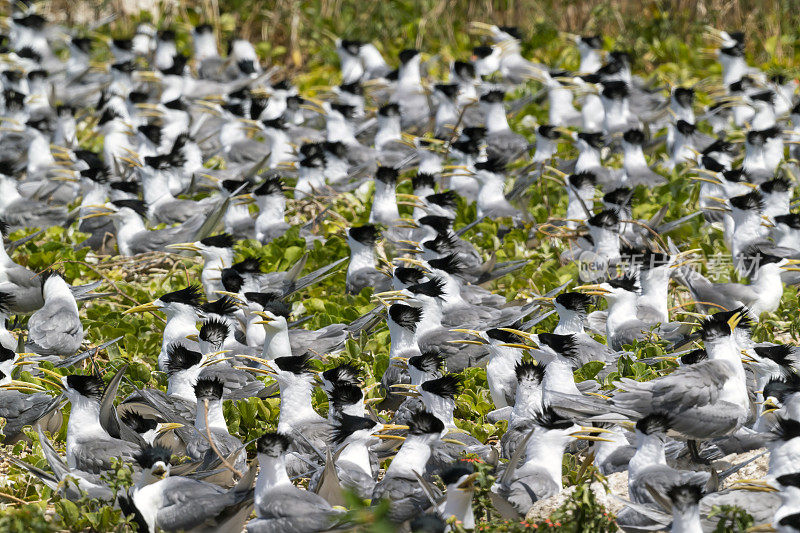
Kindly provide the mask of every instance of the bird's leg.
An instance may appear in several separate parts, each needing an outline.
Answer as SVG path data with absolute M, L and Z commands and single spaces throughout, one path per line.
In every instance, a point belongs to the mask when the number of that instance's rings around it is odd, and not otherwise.
M 710 461 L 701 457 L 699 452 L 697 440 L 688 440 L 687 444 L 692 462 L 699 464 L 708 465 L 710 464 Z

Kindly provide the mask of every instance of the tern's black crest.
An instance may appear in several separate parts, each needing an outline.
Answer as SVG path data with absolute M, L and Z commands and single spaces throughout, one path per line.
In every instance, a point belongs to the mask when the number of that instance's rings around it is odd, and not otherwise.
M 532 361 L 524 361 L 515 365 L 515 372 L 518 382 L 529 381 L 536 383 L 541 383 L 543 379 L 545 367 Z
M 239 194 L 243 194 L 247 192 L 250 187 L 250 184 L 251 183 L 239 180 L 227 179 L 222 181 L 222 188 L 229 193 L 239 192 Z
M 748 312 L 746 307 L 743 306 L 730 311 L 723 311 L 715 313 L 711 316 L 716 320 L 719 321 L 728 322 L 736 313 L 742 317 L 736 327 L 739 330 L 751 330 L 754 326 L 754 322 L 747 315 Z
M 784 215 L 779 215 L 775 217 L 775 222 L 778 224 L 784 224 L 788 226 L 793 229 L 800 229 L 800 214 L 791 213 Z
M 146 124 L 138 127 L 138 131 L 149 140 L 153 143 L 157 145 L 161 144 L 162 134 L 162 129 L 160 126 L 153 124 Z
M 768 346 L 754 347 L 754 351 L 759 357 L 771 360 L 778 365 L 791 373 L 793 364 L 797 361 L 797 357 L 792 357 L 794 351 L 796 347 L 788 345 L 778 345 L 774 346 Z
M 489 56 L 493 53 L 493 47 L 485 45 L 480 45 L 482 46 L 477 46 L 472 49 L 472 54 L 479 59 L 483 59 Z
M 661 413 L 653 413 L 639 420 L 636 424 L 636 429 L 641 432 L 647 435 L 658 433 L 665 434 L 670 427 L 670 423 L 668 415 Z
M 774 397 L 783 404 L 788 397 L 793 394 L 800 393 L 800 375 L 794 372 L 784 375 L 779 378 L 774 378 L 770 380 L 764 388 L 763 393 L 764 398 Z
M 94 400 L 99 401 L 105 388 L 105 384 L 101 378 L 90 375 L 68 375 L 66 381 L 67 387 L 76 391 L 83 396 Z
M 588 219 L 586 224 L 597 227 L 608 229 L 616 229 L 619 225 L 619 218 L 616 212 L 613 210 L 607 209 L 609 210 L 604 210 Z
M 478 142 L 485 140 L 487 133 L 486 127 L 482 126 L 469 126 L 462 129 L 462 134 L 466 137 L 471 141 Z
M 668 254 L 657 252 L 646 251 L 641 257 L 640 262 L 641 270 L 646 271 L 668 265 L 671 260 L 671 256 Z
M 407 267 L 398 267 L 394 269 L 393 276 L 405 285 L 411 285 L 419 283 L 424 279 L 425 273 L 417 268 Z
M 239 309 L 232 297 L 226 295 L 214 301 L 205 303 L 201 306 L 201 310 L 207 314 L 228 315 L 234 314 Z
M 159 446 L 146 445 L 133 457 L 139 466 L 145 469 L 151 468 L 159 462 L 161 462 L 166 465 L 170 464 L 171 454 L 169 449 Z
M 288 319 L 291 313 L 291 306 L 282 300 L 273 293 L 265 293 L 247 292 L 244 297 L 249 301 L 257 303 L 263 308 L 264 312 L 268 312 L 276 316 L 280 316 Z
M 415 331 L 417 326 L 421 319 L 423 309 L 402 304 L 394 304 L 389 307 L 389 315 L 393 321 L 402 327 L 411 331 Z
M 690 136 L 694 134 L 697 128 L 696 125 L 691 123 L 684 120 L 678 120 L 676 124 L 676 128 L 682 135 L 686 136 Z
M 569 358 L 573 358 L 578 356 L 576 337 L 574 334 L 562 335 L 547 333 L 540 333 L 538 336 L 540 343 L 541 343 L 549 347 L 558 354 Z
M 54 278 L 61 278 L 63 281 L 63 275 L 60 271 L 52 269 L 48 269 L 39 273 L 39 279 L 42 289 L 44 289 L 45 284 L 49 279 Z
M 409 434 L 414 435 L 441 434 L 444 430 L 444 423 L 428 411 L 418 411 L 413 414 L 409 423 Z
M 452 275 L 456 275 L 464 271 L 465 266 L 455 253 L 452 253 L 438 259 L 432 259 L 427 262 L 432 268 L 440 270 Z
M 764 102 L 773 105 L 775 98 L 775 93 L 770 90 L 767 90 L 748 95 L 751 100 Z
M 178 372 L 183 371 L 200 364 L 203 355 L 199 352 L 191 350 L 180 344 L 176 343 L 172 343 L 167 348 L 167 357 L 166 370 L 169 377 Z
M 630 206 L 632 201 L 633 192 L 630 188 L 624 187 L 619 187 L 607 193 L 603 196 L 603 201 L 606 203 L 617 206 Z
M 288 450 L 291 444 L 291 440 L 289 436 L 281 433 L 273 432 L 267 432 L 258 439 L 256 448 L 258 454 L 264 454 L 271 457 L 279 457 Z
M 298 375 L 309 373 L 311 370 L 310 362 L 313 356 L 309 353 L 297 356 L 289 356 L 276 358 L 274 361 L 276 365 L 281 371 L 288 372 Z
M 458 196 L 456 192 L 450 190 L 430 195 L 424 198 L 429 203 L 447 209 L 455 209 L 457 206 L 457 202 Z
M 349 228 L 348 235 L 354 240 L 366 246 L 371 246 L 375 244 L 380 237 L 380 233 L 376 226 L 369 224 L 361 226 Z
M 244 278 L 237 271 L 232 268 L 226 268 L 221 270 L 221 281 L 223 286 L 226 291 L 234 293 L 238 293 L 244 285 Z
M 458 84 L 453 83 L 451 84 L 445 84 L 435 84 L 434 89 L 440 92 L 449 100 L 453 100 L 457 97 L 459 88 Z
M 453 64 L 453 70 L 455 74 L 463 79 L 471 79 L 475 77 L 475 68 L 473 64 L 469 62 L 465 61 L 455 61 Z
M 260 274 L 262 266 L 262 259 L 255 257 L 249 257 L 231 266 L 237 272 L 241 274 Z
M 434 229 L 438 234 L 446 234 L 454 221 L 448 217 L 431 215 L 427 215 L 419 219 L 418 223 L 424 226 L 428 226 Z
M 207 237 L 199 241 L 202 245 L 207 247 L 228 249 L 233 247 L 234 243 L 234 239 L 231 235 L 226 233 L 221 234 Z
M 795 530 L 800 530 L 800 511 L 783 517 L 778 521 L 778 525 L 791 527 Z
M 434 239 L 423 242 L 422 246 L 435 252 L 441 254 L 451 253 L 457 246 L 457 237 L 446 233 L 438 233 Z
M 380 116 L 387 117 L 400 117 L 400 108 L 399 104 L 395 103 L 389 103 L 379 108 L 378 113 Z
M 602 39 L 600 35 L 589 35 L 580 37 L 581 42 L 582 42 L 590 48 L 597 50 L 602 48 Z
M 167 293 L 159 297 L 159 300 L 164 303 L 174 303 L 188 305 L 196 308 L 199 307 L 202 297 L 202 291 L 199 285 L 194 284 L 182 289 Z
M 760 185 L 761 191 L 766 194 L 780 193 L 784 193 L 790 191 L 792 186 L 789 180 L 785 178 L 777 178 L 765 182 Z
M 619 288 L 625 290 L 629 292 L 635 292 L 639 290 L 639 286 L 638 285 L 635 277 L 626 275 L 613 279 L 609 280 L 606 282 L 614 288 Z
M 405 64 L 412 60 L 412 59 L 420 54 L 419 50 L 415 49 L 404 49 L 399 54 L 399 59 L 402 64 Z
M 202 378 L 197 380 L 194 389 L 195 395 L 198 401 L 206 400 L 213 401 L 221 400 L 223 394 L 224 386 L 223 382 L 217 378 Z
M 138 183 L 130 181 L 132 182 L 114 182 L 110 184 L 110 188 L 122 192 L 133 194 L 138 194 L 140 189 L 140 185 Z
M 131 210 L 143 218 L 147 218 L 147 209 L 145 204 L 143 201 L 131 199 L 123 199 L 119 200 L 115 200 L 110 203 L 119 209 L 127 208 Z
M 709 156 L 705 155 L 701 159 L 701 163 L 702 167 L 713 172 L 717 172 L 717 173 L 725 171 L 725 166 L 720 163 L 715 159 Z
M 728 322 L 728 318 L 717 317 L 716 315 L 702 321 L 700 325 L 701 327 L 701 336 L 704 342 L 714 341 L 731 335 L 733 333 Z
M 322 372 L 322 377 L 326 380 L 334 384 L 341 384 L 358 385 L 360 377 L 360 369 L 356 365 L 348 363 L 344 363 Z
M 141 434 L 157 429 L 157 421 L 152 418 L 146 418 L 137 412 L 131 411 L 127 411 L 120 417 L 121 421 L 136 433 Z
M 623 139 L 628 143 L 634 145 L 642 145 L 645 140 L 645 135 L 641 130 L 637 129 L 633 129 L 626 131 L 623 135 Z
M 360 388 L 356 385 L 344 383 L 339 383 L 334 386 L 330 393 L 330 402 L 337 410 L 341 410 L 343 407 L 356 404 L 363 399 L 363 393 Z
M 682 364 L 687 365 L 695 364 L 708 358 L 708 355 L 705 349 L 696 349 L 681 356 L 680 360 Z
M 683 107 L 691 107 L 694 101 L 695 93 L 694 88 L 684 87 L 679 87 L 674 90 L 673 96 L 676 102 Z
M 705 148 L 702 153 L 707 155 L 715 153 L 718 153 L 731 155 L 735 155 L 737 149 L 732 143 L 728 141 L 723 138 L 719 138 Z
M 611 81 L 607 82 L 602 82 L 603 89 L 602 90 L 602 95 L 607 98 L 613 100 L 620 100 L 626 98 L 630 95 L 630 90 L 628 87 L 626 82 L 622 81 Z
M 3 362 L 13 360 L 16 354 L 14 350 L 0 346 L 0 362 Z
M 505 174 L 505 163 L 501 159 L 493 157 L 488 157 L 486 161 L 474 163 L 477 170 L 483 170 L 491 173 L 500 174 Z
M 550 406 L 545 406 L 542 411 L 535 416 L 534 420 L 537 426 L 552 430 L 565 430 L 575 425 L 575 422 L 561 416 Z
M 603 133 L 599 132 L 580 132 L 577 136 L 579 140 L 583 141 L 591 147 L 596 149 L 600 149 L 605 145 L 603 137 Z
M 274 177 L 266 180 L 266 181 L 253 191 L 253 194 L 257 196 L 282 195 L 283 193 L 282 186 L 283 188 L 283 183 L 282 179 L 278 177 Z
M 521 344 L 525 341 L 522 337 L 514 333 L 497 328 L 492 328 L 487 330 L 486 329 L 486 334 L 489 339 L 495 340 L 504 343 Z M 515 328 L 512 325 L 511 328 Z
M 354 106 L 345 104 L 337 103 L 330 103 L 331 109 L 339 113 L 346 119 L 352 119 L 355 115 L 356 109 Z
M 462 379 L 459 375 L 453 374 L 448 374 L 436 379 L 425 381 L 421 386 L 422 390 L 429 393 L 446 398 L 453 399 L 460 393 L 462 384 Z
M 679 510 L 684 510 L 693 506 L 697 506 L 700 500 L 703 496 L 703 485 L 687 483 L 673 486 L 668 490 L 666 495 L 670 500 L 675 508 Z
M 360 82 L 355 82 L 344 84 L 339 85 L 339 89 L 343 92 L 355 95 L 362 96 L 364 95 L 364 89 Z
M 349 415 L 342 413 L 340 417 L 333 427 L 332 436 L 333 442 L 337 444 L 342 444 L 350 436 L 356 432 L 366 430 L 371 431 L 376 427 L 378 423 L 369 418 Z
M 395 168 L 383 166 L 378 167 L 376 172 L 375 179 L 379 181 L 388 185 L 393 185 L 396 183 L 398 176 L 398 170 Z
M 212 318 L 205 321 L 201 326 L 198 337 L 201 340 L 208 343 L 217 348 L 221 347 L 229 333 L 228 325 L 220 319 Z
M 800 437 L 800 421 L 789 418 L 776 417 L 776 423 L 770 431 L 773 439 L 778 440 L 788 441 L 798 437 Z
M 567 292 L 558 295 L 555 299 L 555 302 L 569 310 L 575 311 L 582 314 L 586 313 L 588 308 L 592 301 L 591 297 L 582 293 L 572 292 Z
M 793 473 L 787 474 L 777 477 L 776 480 L 779 484 L 785 487 L 791 487 L 800 488 L 800 472 Z
M 458 482 L 462 477 L 470 475 L 474 473 L 474 468 L 470 463 L 458 462 L 453 465 L 443 470 L 439 475 L 445 485 L 451 485 Z
M 544 124 L 546 125 L 540 125 L 537 129 L 537 134 L 547 139 L 551 140 L 555 140 L 561 138 L 561 133 L 557 130 L 555 126 Z
M 503 102 L 505 96 L 505 92 L 500 89 L 492 89 L 480 96 L 480 101 L 487 103 L 499 103 Z
M 438 277 L 433 277 L 428 281 L 423 283 L 419 283 L 408 287 L 407 290 L 416 295 L 423 295 L 434 298 L 440 298 L 444 293 L 445 281 Z
M 415 191 L 424 188 L 428 188 L 433 189 L 435 185 L 435 177 L 433 174 L 423 173 L 417 173 L 412 179 L 412 187 Z
M 412 366 L 422 372 L 427 373 L 432 373 L 443 370 L 445 362 L 444 356 L 437 352 L 428 350 L 424 352 L 420 355 L 411 357 L 408 362 L 409 366 Z

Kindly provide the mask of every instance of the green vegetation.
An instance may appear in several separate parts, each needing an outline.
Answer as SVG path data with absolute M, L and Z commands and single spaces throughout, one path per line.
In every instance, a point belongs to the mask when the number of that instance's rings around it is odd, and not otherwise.
M 189 47 L 187 25 L 207 20 L 218 21 L 223 41 L 235 33 L 259 42 L 257 49 L 267 64 L 283 65 L 302 91 L 311 93 L 338 80 L 337 63 L 331 40 L 337 34 L 372 40 L 387 57 L 394 58 L 399 50 L 413 45 L 430 54 L 430 72 L 442 73 L 451 59 L 467 57 L 479 40 L 466 31 L 470 19 L 520 25 L 527 38 L 523 43 L 525 56 L 553 66 L 576 68 L 577 50 L 558 32 L 603 32 L 608 50 L 617 47 L 634 51 L 635 70 L 659 82 L 665 79 L 690 84 L 719 73 L 719 66 L 702 51 L 704 23 L 748 31 L 748 58 L 757 65 L 794 74 L 800 49 L 800 12 L 791 0 L 727 2 L 720 0 L 698 3 L 685 0 L 662 1 L 562 2 L 539 0 L 476 2 L 468 0 L 403 0 L 388 2 L 323 0 L 272 2 L 225 0 L 218 2 L 165 2 L 157 11 L 115 21 L 97 30 L 112 35 L 129 34 L 137 21 L 148 19 L 180 29 L 181 46 Z M 166 376 L 154 370 L 164 321 L 153 315 L 121 315 L 126 308 L 200 279 L 200 260 L 177 255 L 154 254 L 129 260 L 95 256 L 74 248 L 84 237 L 73 229 L 52 228 L 15 250 L 14 260 L 36 271 L 51 267 L 62 269 L 67 280 L 76 284 L 99 280 L 112 296 L 81 307 L 87 342 L 96 345 L 122 335 L 124 340 L 93 358 L 107 380 L 122 363 L 130 363 L 127 376 L 136 387 L 166 387 Z M 536 230 L 540 224 L 567 211 L 563 186 L 544 178 L 530 189 L 525 201 L 534 222 L 497 237 L 503 223 L 484 220 L 466 234 L 487 259 L 494 254 L 498 261 L 525 259 L 530 262 L 514 275 L 494 282 L 492 289 L 510 299 L 539 295 L 577 276 L 575 265 L 562 265 L 557 256 L 567 243 Z M 119 511 L 89 499 L 74 503 L 62 500 L 18 468 L 4 461 L 0 466 L 0 531 L 108 531 L 129 529 Z M 480 530 L 521 531 L 533 527 L 563 531 L 614 531 L 616 526 L 587 485 L 600 476 L 568 456 L 565 462 L 565 486 L 579 486 L 546 523 L 505 523 L 493 509 L 487 492 L 493 481 L 492 468 L 481 464 L 475 508 Z M 374 306 L 368 290 L 357 296 L 344 295 L 344 270 L 293 298 L 293 316 L 312 316 L 303 327 L 312 328 L 353 320 Z M 306 272 L 348 255 L 340 224 L 366 224 L 371 200 L 348 194 L 341 196 L 316 231 L 321 238 L 311 249 Z M 469 369 L 464 376 L 464 389 L 457 401 L 457 424 L 482 441 L 496 441 L 503 433 L 506 423 L 492 424 L 485 417 L 492 407 L 483 369 Z M 683 216 L 695 208 L 696 187 L 678 170 L 666 185 L 636 192 L 634 218 L 648 218 L 668 204 L 667 221 Z M 368 398 L 381 396 L 375 384 L 388 366 L 388 331 L 384 327 L 357 341 L 350 340 L 342 353 L 325 359 L 324 366 L 351 360 L 362 366 Z M 253 399 L 235 404 L 226 401 L 225 414 L 231 432 L 245 442 L 276 426 L 280 401 Z M 286 269 L 302 255 L 306 244 L 295 229 L 266 247 L 251 240 L 237 244 L 237 260 L 259 256 L 270 271 Z M 775 332 L 788 331 L 794 340 L 800 335 L 797 292 L 787 287 L 780 309 L 755 329 L 755 340 L 772 339 Z M 699 248 L 706 257 L 727 253 L 719 231 L 709 234 L 698 217 L 672 235 L 688 248 Z M 675 367 L 669 360 L 652 367 L 625 356 L 603 382 L 606 389 L 619 376 L 650 379 Z M 387 509 L 369 508 L 352 499 L 351 512 L 362 531 L 392 531 L 384 517 Z M 546 110 L 535 101 L 511 117 L 512 129 L 533 138 L 532 122 L 545 119 Z M 32 432 L 29 442 L 4 447 L 3 451 L 44 469 L 47 464 Z M 722 509 L 718 531 L 739 531 L 752 525 L 752 519 L 733 509 Z M 311 202 L 289 200 L 294 224 L 317 215 L 322 207 Z M 631 348 L 637 358 L 664 355 L 664 345 L 642 342 Z M 85 8 L 58 0 L 48 8 L 66 21 Z M 475 219 L 475 207 L 460 203 L 456 229 Z M 320 414 L 327 410 L 326 396 L 318 390 L 313 400 Z M 600 368 L 587 365 L 575 377 L 592 380 Z M 119 1 L 100 2 L 99 13 L 121 8 Z M 129 483 L 130 473 L 121 468 L 115 473 L 120 487 Z M 59 373 L 91 370 L 88 359 L 77 369 L 54 369 Z M 62 452 L 67 425 L 54 438 Z M 562 144 L 560 157 L 574 157 L 573 149 Z M 539 326 L 549 332 L 555 323 L 552 316 Z M 534 83 L 509 97 L 539 90 Z M 404 181 L 397 192 L 411 193 L 410 183 Z M 127 395 L 132 389 L 124 382 L 119 394 Z M 32 232 L 21 231 L 9 237 L 11 241 Z M 21 380 L 34 380 L 24 372 Z

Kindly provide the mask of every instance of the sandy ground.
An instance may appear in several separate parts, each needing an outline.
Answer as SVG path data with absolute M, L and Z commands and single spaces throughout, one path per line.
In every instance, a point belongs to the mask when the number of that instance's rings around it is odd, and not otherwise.
M 600 482 L 594 482 L 591 487 L 598 501 L 611 513 L 616 514 L 624 507 L 624 502 L 620 499 L 627 499 L 627 489 L 628 477 L 627 472 L 620 472 L 606 476 L 609 492 Z M 556 496 L 537 502 L 529 511 L 526 516 L 526 520 L 535 521 L 543 520 L 548 517 L 565 502 L 573 491 L 575 487 L 568 487 Z M 769 455 L 767 454 L 757 459 L 726 479 L 722 488 L 728 487 L 734 482 L 741 479 L 763 479 L 767 473 Z M 718 472 L 723 471 L 731 466 L 748 460 L 762 452 L 763 449 L 740 454 L 732 454 L 716 462 L 712 465 Z

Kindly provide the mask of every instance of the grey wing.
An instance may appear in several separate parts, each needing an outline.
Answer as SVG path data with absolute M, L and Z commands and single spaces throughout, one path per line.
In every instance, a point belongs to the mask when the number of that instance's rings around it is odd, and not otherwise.
M 369 475 L 359 467 L 347 461 L 341 461 L 337 463 L 337 471 L 342 487 L 353 490 L 361 499 L 370 499 L 376 483 L 374 477 Z
M 722 491 L 710 494 L 702 498 L 700 502 L 700 511 L 702 516 L 706 516 L 710 513 L 713 506 L 734 505 L 747 511 L 757 524 L 770 523 L 781 503 L 780 492 L 758 492 L 747 490 L 726 489 Z
M 347 292 L 353 294 L 357 294 L 364 288 L 371 287 L 378 291 L 387 290 L 391 282 L 389 278 L 380 271 L 373 269 L 363 269 L 352 274 L 347 277 L 346 288 Z
M 623 346 L 633 344 L 634 341 L 647 338 L 649 332 L 652 326 L 638 319 L 632 319 L 623 324 L 615 330 L 613 338 L 609 340 L 612 348 L 620 349 Z
M 384 480 L 376 486 L 373 492 L 373 501 L 383 498 L 392 502 L 389 515 L 393 521 L 403 521 L 423 512 L 431 506 L 431 502 L 420 485 L 417 479 L 412 480 L 400 477 L 392 477 Z M 438 489 L 434 495 L 437 499 L 442 496 Z
M 70 302 L 56 302 L 49 303 L 33 314 L 29 321 L 29 341 L 37 350 L 40 355 L 72 355 L 79 349 L 84 337 L 83 328 L 79 317 L 75 312 Z
M 588 335 L 574 335 L 579 358 L 579 363 L 582 365 L 592 361 L 600 361 L 604 362 L 613 360 L 615 352 L 608 347 Z
M 79 442 L 74 448 L 73 452 L 76 468 L 88 472 L 98 474 L 111 467 L 111 457 L 117 457 L 127 462 L 132 462 L 134 454 L 139 451 L 138 447 L 121 439 L 96 439 Z
M 654 308 L 640 303 L 637 307 L 636 314 L 637 318 L 642 321 L 649 324 L 654 324 L 658 323 L 662 321 L 662 317 L 660 312 Z
M 626 172 L 631 185 L 642 185 L 649 188 L 661 184 L 666 183 L 666 178 L 647 167 L 633 169 L 630 171 Z
M 45 393 L 24 394 L 18 391 L 9 390 L 0 393 L 0 418 L 6 418 L 6 424 L 1 433 L 6 434 L 7 439 L 21 433 L 23 426 L 32 425 L 47 412 L 49 408 L 55 407 L 53 398 Z
M 679 483 L 681 477 L 680 472 L 665 465 L 653 465 L 643 470 L 636 478 L 629 480 L 629 496 L 634 503 L 656 503 L 650 493 L 647 487 L 648 485 L 661 494 L 666 494 L 671 487 Z
M 190 218 L 185 222 L 178 226 L 157 230 L 142 232 L 132 238 L 130 245 L 134 254 L 144 253 L 154 251 L 163 251 L 167 245 L 179 242 L 186 242 L 192 240 L 196 232 L 201 226 L 205 218 L 204 214 L 197 214 Z
M 186 530 L 197 526 L 221 513 L 224 509 L 235 502 L 233 493 L 215 485 L 180 477 L 171 477 L 164 481 L 169 481 L 163 491 L 162 507 L 157 511 L 156 522 L 161 529 L 168 531 Z
M 675 413 L 713 403 L 719 396 L 722 386 L 728 378 L 726 363 L 711 360 L 684 366 L 667 376 L 648 382 L 641 383 L 628 379 L 622 379 L 619 386 L 625 390 L 616 394 L 613 400 L 615 405 L 625 408 L 630 408 L 642 412 L 662 412 Z
M 627 471 L 631 457 L 632 458 L 636 451 L 635 447 L 631 446 L 620 446 L 607 457 L 603 461 L 598 468 L 603 475 L 609 475 L 613 473 Z
M 323 513 L 327 515 L 333 511 L 329 503 L 317 494 L 292 486 L 279 489 L 272 489 L 256 508 L 256 512 L 260 518 L 271 518 L 301 516 L 313 513 Z
M 526 514 L 533 504 L 541 499 L 547 498 L 558 493 L 559 489 L 558 485 L 552 480 L 548 474 L 541 472 L 536 472 L 515 479 L 508 488 L 505 496 L 510 503 L 522 514 Z

